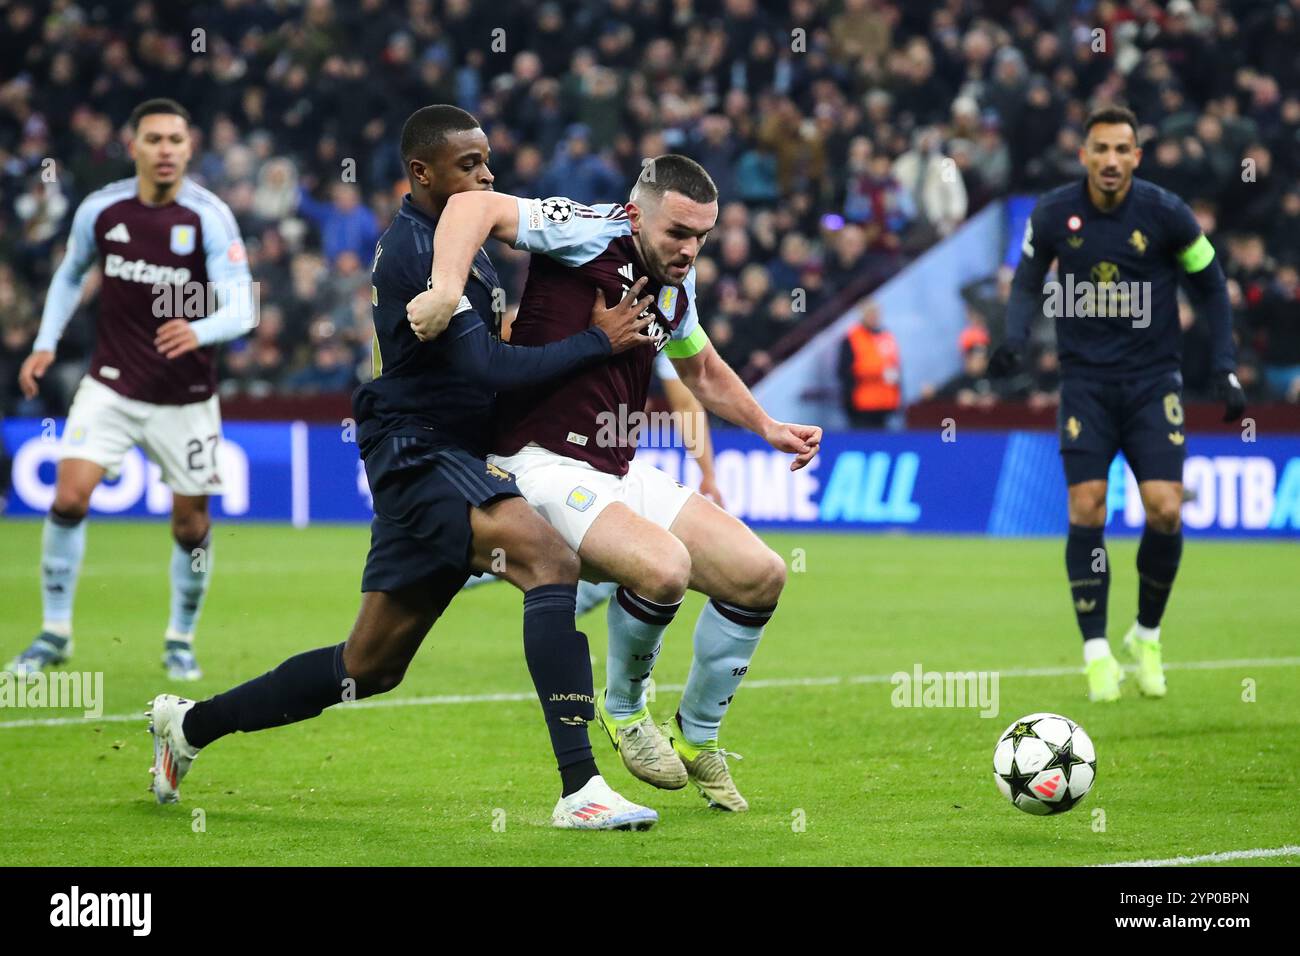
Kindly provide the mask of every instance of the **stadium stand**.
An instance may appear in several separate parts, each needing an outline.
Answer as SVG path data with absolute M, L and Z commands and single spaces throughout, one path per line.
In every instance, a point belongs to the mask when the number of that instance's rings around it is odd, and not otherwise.
M 16 0 L 0 12 L 0 413 L 14 415 L 62 414 L 89 353 L 94 323 L 74 321 L 38 400 L 25 403 L 16 387 L 17 369 L 34 339 L 44 292 L 78 201 L 93 189 L 130 173 L 122 131 L 131 106 L 150 95 L 175 95 L 196 117 L 200 147 L 191 174 L 229 202 L 249 243 L 253 274 L 262 284 L 262 322 L 254 334 L 224 350 L 222 389 L 226 398 L 344 393 L 369 374 L 368 257 L 404 190 L 395 134 L 407 113 L 430 102 L 453 102 L 476 113 L 490 135 L 498 189 L 592 200 L 620 198 L 646 155 L 682 151 L 711 169 L 724 200 L 720 223 L 699 266 L 702 317 L 721 353 L 753 383 L 851 305 L 992 200 L 1044 190 L 1076 176 L 1081 123 L 1090 105 L 1125 101 L 1141 116 L 1146 157 L 1139 173 L 1192 200 L 1229 273 L 1244 382 L 1254 400 L 1300 401 L 1300 0 L 1275 5 L 1239 0 L 1098 2 L 811 0 L 600 0 L 548 2 L 445 0 L 235 0 L 190 4 Z M 1049 327 L 1038 330 L 1033 379 L 991 399 L 1049 403 L 1055 366 Z M 1190 398 L 1203 389 L 1208 345 L 1203 323 L 1188 311 L 1185 368 Z M 966 295 L 997 345 L 999 278 L 993 275 Z M 521 288 L 526 258 L 500 247 L 493 252 L 512 303 Z M 951 340 L 952 366 L 986 346 Z

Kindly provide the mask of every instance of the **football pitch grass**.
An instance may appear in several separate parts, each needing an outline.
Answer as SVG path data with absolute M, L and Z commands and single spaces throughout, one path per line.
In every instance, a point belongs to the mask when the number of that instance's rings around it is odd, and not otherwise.
M 92 521 L 76 607 L 76 656 L 66 669 L 103 673 L 103 720 L 83 719 L 78 711 L 0 707 L 0 865 L 1067 865 L 1192 858 L 1233 851 L 1283 851 L 1216 862 L 1295 866 L 1300 826 L 1295 797 L 1300 779 L 1300 548 L 1290 544 L 1189 541 L 1163 632 L 1170 694 L 1163 702 L 1140 699 L 1130 679 L 1118 705 L 1088 704 L 1059 541 L 780 533 L 765 538 L 794 565 L 785 595 L 724 725 L 722 745 L 745 756 L 731 767 L 752 811 L 736 816 L 710 810 L 694 790 L 660 792 L 631 778 L 594 724 L 592 744 L 605 777 L 627 797 L 658 809 L 662 820 L 648 833 L 565 833 L 547 825 L 559 789 L 547 737 L 521 652 L 521 600 L 509 585 L 493 584 L 462 594 L 431 633 L 399 689 L 372 702 L 333 708 L 311 722 L 217 741 L 200 756 L 182 787 L 182 804 L 159 807 L 147 790 L 151 751 L 142 711 L 162 690 L 203 697 L 255 676 L 296 652 L 344 640 L 357 610 L 366 528 L 217 524 L 214 580 L 197 638 L 205 679 L 191 686 L 167 682 L 159 662 L 169 591 L 165 524 Z M 1015 718 L 1037 710 L 1061 713 L 1081 723 L 1097 744 L 1099 777 L 1087 799 L 1069 813 L 1039 819 L 1015 810 L 994 788 L 990 757 L 999 734 Z M 5 596 L 0 654 L 7 660 L 30 640 L 39 622 L 38 521 L 0 524 L 0 588 Z M 978 707 L 896 707 L 892 673 L 997 671 L 998 716 L 983 718 Z M 699 595 L 691 594 L 666 637 L 652 710 L 659 720 L 672 715 L 687 669 Z M 1111 641 L 1116 650 L 1136 608 L 1135 540 L 1112 539 Z M 604 608 L 581 619 L 603 683 Z

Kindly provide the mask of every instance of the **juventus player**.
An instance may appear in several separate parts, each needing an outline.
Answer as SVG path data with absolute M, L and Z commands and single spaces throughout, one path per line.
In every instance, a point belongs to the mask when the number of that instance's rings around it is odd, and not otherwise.
M 72 609 L 86 538 L 85 520 L 93 491 L 105 477 L 115 478 L 129 449 L 138 444 L 158 466 L 172 494 L 171 614 L 165 634 L 163 661 L 170 678 L 196 681 L 201 675 L 191 644 L 212 568 L 208 495 L 222 490 L 217 453 L 221 438 L 214 345 L 242 335 L 252 325 L 251 280 L 234 215 L 217 196 L 184 177 L 192 151 L 187 110 L 170 99 L 152 99 L 137 106 L 130 116 L 136 177 L 111 184 L 89 195 L 76 210 L 63 262 L 54 274 L 33 351 L 20 369 L 20 387 L 30 399 L 53 361 L 58 340 L 78 306 L 83 276 L 98 259 L 103 273 L 96 344 L 89 371 L 79 385 L 63 432 L 54 502 L 44 523 L 42 543 L 43 624 L 37 638 L 6 669 L 21 676 L 68 661 L 73 651 Z M 177 314 L 212 297 L 219 306 L 195 322 Z
M 687 157 L 670 154 L 652 159 L 625 204 L 585 206 L 566 198 L 526 199 L 488 191 L 451 196 L 437 229 L 431 287 L 408 304 L 409 322 L 421 338 L 436 336 L 462 293 L 475 249 L 488 235 L 532 253 L 526 285 L 512 329 L 512 344 L 539 345 L 565 337 L 578 327 L 577 303 L 590 301 L 594 289 L 618 296 L 643 278 L 651 296 L 649 335 L 655 350 L 633 350 L 558 382 L 507 393 L 500 399 L 493 462 L 514 474 L 526 498 L 577 552 L 589 574 L 621 584 L 607 611 L 610 639 L 605 691 L 597 696 L 596 716 L 631 773 L 658 788 L 679 789 L 692 781 L 713 807 L 743 813 L 749 804 L 736 788 L 718 738 L 723 717 L 741 683 L 786 581 L 786 563 L 739 520 L 658 470 L 636 460 L 633 436 L 610 433 L 603 423 L 644 407 L 655 355 L 663 351 L 704 408 L 763 437 L 772 448 L 793 454 L 792 471 L 806 466 L 818 452 L 822 433 L 816 426 L 779 422 L 770 417 L 710 344 L 696 312 L 694 261 L 718 216 L 717 188 L 704 169 Z M 655 725 L 644 691 L 668 628 L 688 587 L 710 597 L 695 626 L 693 661 L 676 718 Z

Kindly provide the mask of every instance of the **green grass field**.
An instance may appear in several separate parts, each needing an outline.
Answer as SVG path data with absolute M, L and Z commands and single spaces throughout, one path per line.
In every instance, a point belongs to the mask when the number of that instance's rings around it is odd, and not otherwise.
M 786 593 L 724 727 L 723 743 L 746 758 L 732 767 L 753 810 L 734 816 L 711 811 L 693 790 L 661 793 L 629 777 L 596 729 L 592 739 L 605 776 L 626 795 L 660 810 L 661 823 L 649 833 L 570 833 L 546 826 L 558 791 L 546 734 L 521 654 L 519 595 L 504 584 L 462 594 L 430 636 L 403 684 L 379 705 L 336 708 L 313 722 L 220 741 L 204 752 L 185 782 L 181 805 L 158 807 L 146 789 L 152 752 L 142 716 L 147 699 L 166 689 L 203 697 L 262 672 L 294 652 L 344 639 L 355 614 L 368 531 L 359 527 L 217 526 L 214 583 L 198 633 L 203 682 L 171 688 L 158 664 L 168 597 L 166 526 L 100 521 L 93 524 L 77 601 L 75 670 L 104 672 L 105 719 L 18 727 L 14 722 L 69 717 L 72 711 L 0 709 L 0 864 L 121 865 L 535 865 L 983 865 L 1092 864 L 1283 847 L 1300 843 L 1300 652 L 1297 648 L 1300 550 L 1293 545 L 1189 542 L 1164 630 L 1171 693 L 1162 703 L 1139 699 L 1129 683 L 1118 705 L 1092 706 L 1086 700 L 1059 541 L 772 534 L 769 543 L 787 557 L 802 548 L 807 570 L 791 574 Z M 1060 712 L 1083 724 L 1099 748 L 1098 782 L 1084 803 L 1068 814 L 1039 819 L 1014 810 L 993 787 L 990 756 L 1000 731 L 1018 716 L 1040 710 Z M 7 659 L 29 640 L 39 623 L 38 522 L 0 524 L 0 587 L 5 595 L 0 655 Z M 974 709 L 895 709 L 888 675 L 919 664 L 929 671 L 1000 671 L 999 714 L 986 720 Z M 698 595 L 692 595 L 669 633 L 657 672 L 656 716 L 670 716 L 688 665 Z M 1112 542 L 1111 641 L 1117 646 L 1137 604 L 1133 541 Z M 583 618 L 602 682 L 605 627 L 602 612 Z M 1248 863 L 1294 865 L 1300 856 L 1282 855 Z

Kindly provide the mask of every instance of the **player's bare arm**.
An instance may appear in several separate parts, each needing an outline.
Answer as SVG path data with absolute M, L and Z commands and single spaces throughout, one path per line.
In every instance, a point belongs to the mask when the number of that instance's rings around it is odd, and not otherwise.
M 38 380 L 42 378 L 54 360 L 55 352 L 46 350 L 38 350 L 33 352 L 24 360 L 19 373 L 19 385 L 24 397 L 29 400 L 35 398 L 38 392 Z
M 709 411 L 760 436 L 775 449 L 794 454 L 791 471 L 800 469 L 807 465 L 818 452 L 823 430 L 817 426 L 780 422 L 770 417 L 736 374 L 717 353 L 710 343 L 695 355 L 673 361 L 682 381 Z
M 416 296 L 407 306 L 408 321 L 420 341 L 427 341 L 444 332 L 459 301 L 475 255 L 488 236 L 513 245 L 517 231 L 517 200 L 513 196 L 485 190 L 458 193 L 448 198 L 435 235 L 431 288 Z
M 699 400 L 679 379 L 664 379 L 662 383 L 669 407 L 681 420 L 682 436 L 687 452 L 696 460 L 701 472 L 700 493 L 722 507 L 724 503 L 716 479 L 712 443 L 705 410 Z

